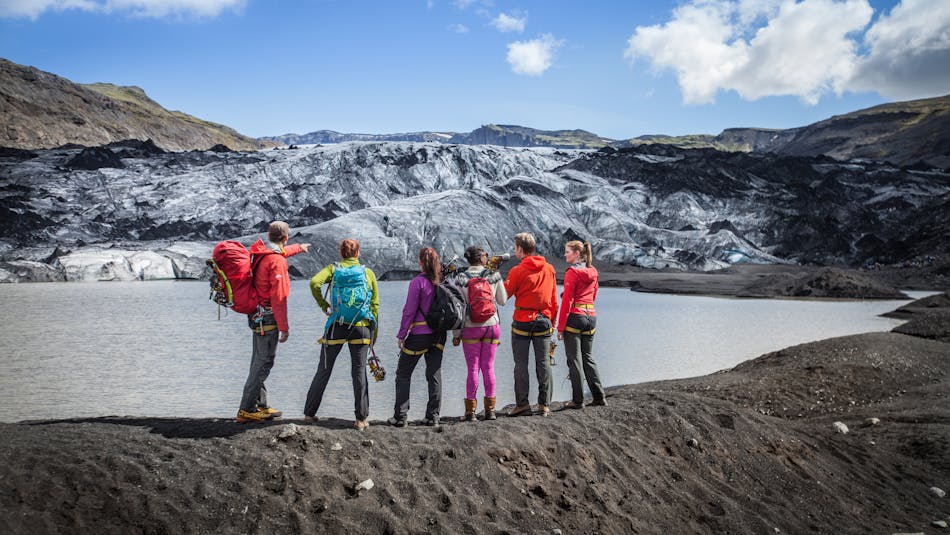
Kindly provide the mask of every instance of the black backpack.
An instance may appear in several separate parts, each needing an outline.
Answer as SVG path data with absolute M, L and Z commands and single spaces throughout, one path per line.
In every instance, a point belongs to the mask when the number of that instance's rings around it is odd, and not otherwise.
M 465 318 L 466 310 L 464 299 L 459 289 L 445 280 L 441 284 L 435 285 L 435 291 L 431 305 L 425 319 L 428 326 L 436 331 L 446 331 L 461 328 Z

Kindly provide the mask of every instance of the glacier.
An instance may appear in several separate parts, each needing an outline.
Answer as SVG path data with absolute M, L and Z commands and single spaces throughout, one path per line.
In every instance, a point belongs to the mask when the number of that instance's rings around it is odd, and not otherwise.
M 568 239 L 589 240 L 599 262 L 656 269 L 715 270 L 737 262 L 846 264 L 940 249 L 941 219 L 933 229 L 934 212 L 946 214 L 950 192 L 948 174 L 938 171 L 917 171 L 874 162 L 839 162 L 826 158 L 756 155 L 656 146 L 593 151 L 444 144 L 428 142 L 357 142 L 249 152 L 172 152 L 137 149 L 133 141 L 119 152 L 122 168 L 78 169 L 67 165 L 83 148 L 74 146 L 0 158 L 0 281 L 201 279 L 211 275 L 204 263 L 216 241 L 236 238 L 247 244 L 259 237 L 269 221 L 281 218 L 291 224 L 291 242 L 312 242 L 311 252 L 290 259 L 292 276 L 307 277 L 337 257 L 337 243 L 349 236 L 361 241 L 362 260 L 384 278 L 400 278 L 415 271 L 418 248 L 433 245 L 446 259 L 461 255 L 467 245 L 480 244 L 495 252 L 511 252 L 513 234 L 530 231 L 538 238 L 539 252 L 556 259 Z

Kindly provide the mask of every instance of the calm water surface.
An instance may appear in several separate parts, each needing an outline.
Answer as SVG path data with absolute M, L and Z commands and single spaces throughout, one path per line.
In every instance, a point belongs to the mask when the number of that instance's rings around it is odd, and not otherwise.
M 159 281 L 153 282 L 0 284 L 0 300 L 7 311 L 4 328 L 0 330 L 0 388 L 6 395 L 0 421 L 113 415 L 183 417 L 234 417 L 250 361 L 251 337 L 244 315 L 230 314 L 218 321 L 216 306 L 207 299 L 207 283 L 194 281 Z M 893 329 L 901 321 L 878 317 L 907 301 L 851 301 L 847 302 L 733 299 L 636 293 L 624 289 L 604 288 L 597 299 L 599 321 L 593 350 L 606 386 L 706 374 L 790 345 L 841 335 Z M 267 382 L 271 405 L 283 409 L 286 418 L 301 418 L 305 396 L 317 364 L 324 317 L 310 294 L 307 281 L 293 281 L 290 302 L 291 339 L 279 346 L 276 364 Z M 382 282 L 380 286 L 382 299 L 381 328 L 376 350 L 389 374 L 384 382 L 370 382 L 370 419 L 384 419 L 392 415 L 397 348 L 394 338 L 409 282 Z M 463 414 L 465 364 L 461 349 L 448 346 L 443 363 L 443 417 Z M 347 350 L 338 360 L 319 415 L 350 419 L 354 416 Z M 497 392 L 499 407 L 513 402 L 513 367 L 508 330 L 513 303 L 502 308 L 503 339 L 496 358 Z M 410 418 L 422 418 L 425 404 L 424 361 L 413 376 Z M 568 400 L 571 392 L 562 347 L 556 355 L 554 400 Z M 536 379 L 532 376 L 531 401 L 536 402 Z

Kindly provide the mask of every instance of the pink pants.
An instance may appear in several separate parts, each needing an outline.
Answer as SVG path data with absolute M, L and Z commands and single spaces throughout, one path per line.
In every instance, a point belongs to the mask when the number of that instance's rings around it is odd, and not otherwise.
M 480 370 L 484 381 L 485 397 L 495 397 L 495 383 L 494 362 L 498 341 L 500 337 L 500 325 L 480 327 L 471 327 L 462 329 L 462 343 L 468 371 L 466 382 L 466 399 L 476 399 L 478 387 L 478 375 Z

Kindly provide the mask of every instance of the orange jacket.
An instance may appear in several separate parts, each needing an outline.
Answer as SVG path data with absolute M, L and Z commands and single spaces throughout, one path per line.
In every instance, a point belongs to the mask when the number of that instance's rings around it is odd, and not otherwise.
M 505 282 L 505 288 L 509 297 L 514 296 L 515 300 L 515 311 L 512 318 L 516 321 L 525 322 L 531 322 L 537 317 L 538 313 L 542 313 L 554 323 L 558 308 L 556 274 L 553 266 L 545 261 L 544 256 L 534 255 L 524 257 L 520 264 L 511 269 Z
M 261 259 L 256 262 L 254 274 L 254 287 L 264 306 L 271 308 L 279 331 L 284 332 L 289 331 L 289 326 L 287 308 L 287 301 L 290 291 L 290 281 L 286 257 L 302 252 L 301 246 L 296 244 L 285 246 L 281 254 L 278 254 L 262 240 L 258 239 L 250 248 L 251 254 Z

